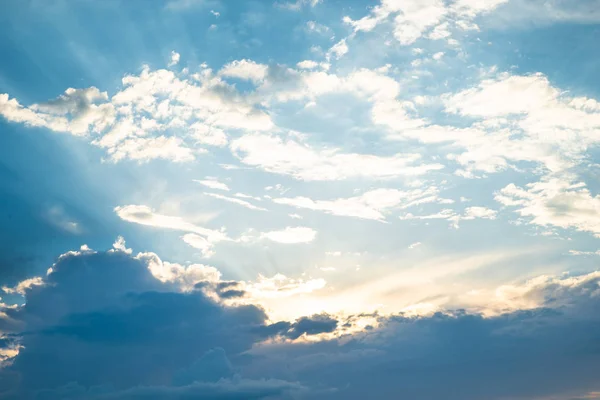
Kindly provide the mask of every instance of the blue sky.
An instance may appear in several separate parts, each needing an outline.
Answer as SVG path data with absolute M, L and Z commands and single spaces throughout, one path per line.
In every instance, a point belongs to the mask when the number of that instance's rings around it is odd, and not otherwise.
M 597 367 L 599 273 L 600 203 L 599 189 L 600 99 L 598 43 L 600 4 L 597 0 L 480 0 L 282 1 L 172 0 L 168 1 L 8 0 L 0 5 L 0 247 L 2 393 L 8 398 L 395 398 L 397 392 L 410 399 L 563 399 L 599 398 L 600 382 L 590 371 Z M 547 365 L 549 360 L 561 364 L 544 370 L 552 385 L 531 368 Z

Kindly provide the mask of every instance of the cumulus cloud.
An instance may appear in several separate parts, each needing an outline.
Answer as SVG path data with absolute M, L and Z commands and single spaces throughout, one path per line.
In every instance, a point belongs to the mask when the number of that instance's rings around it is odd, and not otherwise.
M 58 98 L 42 103 L 24 106 L 6 94 L 0 94 L 0 114 L 9 121 L 59 132 L 67 132 L 88 137 L 91 143 L 106 150 L 109 160 L 115 162 L 126 160 L 145 162 L 155 159 L 164 159 L 176 162 L 189 162 L 207 151 L 203 146 L 226 146 L 228 139 L 224 129 L 238 129 L 255 131 L 270 130 L 273 126 L 270 116 L 249 98 L 238 93 L 234 86 L 227 83 L 206 67 L 192 76 L 187 74 L 177 75 L 172 71 L 162 69 L 152 70 L 146 65 L 139 75 L 127 75 L 122 80 L 122 87 L 112 97 L 94 87 L 79 89 L 69 88 Z M 245 79 L 259 79 L 261 65 L 243 60 L 225 67 L 221 76 L 234 76 Z M 173 51 L 170 65 L 175 65 L 179 60 L 179 54 Z
M 219 72 L 219 74 L 226 77 L 235 78 L 257 82 L 263 81 L 267 73 L 268 67 L 265 65 L 259 64 L 251 60 L 241 59 L 243 60 L 237 60 L 225 65 Z
M 572 228 L 580 231 L 589 232 L 600 238 L 600 196 L 593 196 L 583 182 L 573 182 L 563 179 L 553 178 L 527 184 L 525 189 L 510 183 L 496 194 L 495 200 L 507 207 L 511 207 L 521 216 L 529 219 L 530 223 L 541 226 L 554 226 L 566 229 Z
M 180 60 L 180 54 L 174 51 L 172 51 L 171 54 L 171 58 L 169 63 L 168 66 L 173 66 L 178 64 Z
M 388 0 L 382 0 L 379 5 L 372 8 L 369 14 L 355 21 L 347 16 L 343 19 L 345 23 L 351 26 L 355 32 L 370 32 L 380 24 L 392 18 L 394 38 L 402 45 L 411 45 L 428 33 L 427 37 L 435 40 L 448 37 L 452 34 L 448 29 L 448 25 L 464 26 L 473 24 L 473 20 L 479 16 L 491 12 L 509 0 L 476 1 L 468 0 L 454 0 L 447 2 L 439 0 L 410 0 L 406 1 Z
M 154 253 L 141 253 L 135 256 L 119 249 L 108 252 L 71 252 L 60 257 L 41 285 L 21 285 L 26 301 L 24 307 L 5 309 L 3 320 L 4 332 L 8 318 L 19 322 L 17 334 L 20 346 L 10 364 L 1 371 L 4 396 L 26 399 L 40 397 L 85 399 L 132 398 L 174 398 L 178 396 L 209 396 L 213 398 L 262 398 L 301 389 L 302 385 L 281 380 L 243 378 L 230 364 L 225 353 L 236 355 L 248 349 L 255 343 L 276 335 L 293 336 L 316 334 L 327 327 L 311 329 L 310 323 L 269 325 L 264 310 L 252 305 L 224 306 L 207 296 L 204 291 L 195 289 L 200 282 L 214 286 L 219 284 L 220 274 L 212 267 L 200 265 L 183 266 L 162 261 Z M 5 341 L 1 346 L 6 350 L 9 344 Z
M 536 398 L 547 396 L 577 397 L 593 391 L 596 380 L 592 372 L 600 359 L 588 351 L 600 330 L 600 321 L 596 315 L 600 277 L 598 272 L 583 275 L 541 276 L 522 283 L 501 286 L 487 296 L 507 311 L 487 317 L 463 310 L 439 312 L 429 316 L 409 316 L 403 313 L 358 315 L 341 318 L 330 314 L 303 316 L 290 321 L 269 322 L 264 310 L 254 305 L 224 305 L 221 300 L 250 299 L 256 294 L 277 297 L 308 293 L 323 287 L 323 282 L 295 281 L 284 277 L 262 278 L 255 282 L 223 281 L 217 269 L 203 265 L 182 265 L 164 262 L 154 253 L 131 254 L 120 239 L 110 252 L 74 251 L 60 256 L 41 285 L 21 284 L 26 301 L 24 306 L 4 309 L 2 330 L 11 336 L 0 341 L 7 362 L 0 372 L 5 398 L 62 398 L 87 399 L 164 398 L 207 396 L 214 398 L 267 398 L 288 396 L 331 399 L 358 399 L 370 396 L 385 398 L 390 393 L 416 399 L 439 397 L 454 399 Z M 535 367 L 550 359 L 541 376 Z M 444 385 L 431 385 L 431 378 Z

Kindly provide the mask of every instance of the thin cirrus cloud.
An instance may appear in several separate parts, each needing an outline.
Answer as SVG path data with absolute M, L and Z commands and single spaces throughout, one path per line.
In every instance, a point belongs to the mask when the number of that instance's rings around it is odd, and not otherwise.
M 430 187 L 426 189 L 417 189 L 409 191 L 402 191 L 395 189 L 378 189 L 369 191 L 359 196 L 347 198 L 341 198 L 333 200 L 314 200 L 306 197 L 284 198 L 275 198 L 271 200 L 276 203 L 301 208 L 325 212 L 333 215 L 353 217 L 364 219 L 369 219 L 381 221 L 385 220 L 384 214 L 394 209 L 402 209 L 421 204 L 434 203 L 446 203 L 450 200 L 438 197 L 438 189 L 434 187 Z

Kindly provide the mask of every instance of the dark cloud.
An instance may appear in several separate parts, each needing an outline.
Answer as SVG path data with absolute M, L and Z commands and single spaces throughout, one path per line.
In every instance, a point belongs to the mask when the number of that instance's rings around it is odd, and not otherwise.
M 0 346 L 5 351 L 20 344 L 22 348 L 14 360 L 6 355 L 0 378 L 1 398 L 14 399 L 291 399 L 441 399 L 454 400 L 537 399 L 549 396 L 575 399 L 600 388 L 600 290 L 600 274 L 548 280 L 519 292 L 524 300 L 539 299 L 546 307 L 487 317 L 458 310 L 426 317 L 355 315 L 342 320 L 326 313 L 303 317 L 293 321 L 269 322 L 264 310 L 254 305 L 226 306 L 205 293 L 221 294 L 239 290 L 237 281 L 206 282 L 190 292 L 181 292 L 175 284 L 159 282 L 147 268 L 154 255 L 133 256 L 122 251 L 95 252 L 86 249 L 61 256 L 42 285 L 26 290 L 26 305 L 18 309 L 6 309 Z M 327 340 L 305 340 L 305 336 L 346 330 L 362 318 L 368 318 L 373 328 Z
M 325 314 L 315 315 L 309 317 L 303 317 L 297 320 L 296 321 L 285 334 L 288 337 L 295 339 L 305 334 L 312 335 L 316 335 L 316 334 L 333 332 L 336 328 L 338 324 L 337 320 Z
M 236 355 L 250 349 L 253 344 L 269 337 L 269 332 L 256 329 L 265 326 L 267 316 L 261 308 L 251 305 L 227 307 L 215 302 L 200 291 L 179 293 L 173 285 L 160 282 L 148 270 L 148 257 L 135 257 L 120 251 L 95 253 L 85 250 L 61 256 L 53 268 L 53 272 L 46 277 L 44 285 L 33 287 L 26 292 L 27 304 L 20 309 L 6 310 L 8 318 L 21 322 L 20 342 L 23 347 L 11 365 L 3 371 L 4 387 L 11 387 L 17 398 L 29 398 L 43 389 L 51 392 L 72 382 L 85 388 L 110 386 L 127 398 L 150 398 L 153 391 L 165 394 L 176 380 L 180 387 L 172 389 L 174 398 L 189 398 L 203 388 L 219 397 L 227 398 L 228 393 L 245 393 L 238 398 L 259 398 L 259 387 L 236 376 L 241 383 L 204 385 L 196 382 L 206 378 L 211 382 L 223 378 L 233 378 L 229 372 L 210 377 L 208 371 L 222 371 L 227 364 L 224 351 Z M 285 384 L 268 381 L 269 393 L 284 390 Z

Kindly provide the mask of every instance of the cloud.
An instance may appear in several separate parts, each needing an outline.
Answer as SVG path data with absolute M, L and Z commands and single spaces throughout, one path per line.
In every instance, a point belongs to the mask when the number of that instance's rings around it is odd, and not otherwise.
M 337 389 L 335 393 L 323 394 L 319 398 L 336 399 L 386 398 L 390 395 L 413 399 L 444 398 L 454 400 L 520 398 L 577 398 L 595 390 L 597 381 L 589 368 L 600 362 L 598 354 L 588 352 L 600 328 L 600 321 L 593 311 L 598 305 L 599 281 L 598 272 L 580 276 L 540 277 L 517 285 L 498 288 L 497 295 L 517 310 L 488 317 L 462 310 L 435 313 L 431 316 L 411 317 L 401 313 L 389 316 L 375 316 L 368 329 L 350 335 L 317 342 L 297 342 L 288 346 L 274 345 L 261 346 L 250 351 L 256 358 L 251 370 L 278 377 L 303 376 L 302 383 L 309 387 L 323 381 Z M 545 360 L 553 360 L 541 375 L 536 367 Z M 355 318 L 348 318 L 348 326 L 356 322 Z M 441 385 L 431 385 L 432 378 Z
M 237 60 L 225 65 L 219 72 L 220 75 L 231 78 L 235 78 L 257 82 L 264 80 L 267 73 L 268 67 L 265 65 L 259 64 L 251 60 L 241 59 L 243 60 Z
M 171 54 L 171 59 L 168 65 L 170 67 L 178 64 L 180 60 L 180 54 L 174 51 L 172 51 Z
M 485 207 L 477 206 L 472 207 L 467 207 L 464 211 L 462 215 L 450 209 L 444 209 L 437 213 L 425 215 L 414 215 L 410 213 L 400 216 L 400 220 L 421 220 L 442 219 L 450 221 L 455 228 L 458 228 L 460 221 L 465 220 L 483 219 L 494 220 L 497 216 L 497 211 Z
M 420 242 L 416 242 L 411 244 L 408 246 L 408 249 L 412 249 L 411 250 L 416 248 L 422 245 L 422 243 Z
M 406 175 L 420 175 L 433 170 L 437 170 L 443 167 L 439 164 L 424 164 L 414 165 L 422 157 L 417 154 L 399 154 L 389 157 L 352 153 L 340 153 L 337 149 L 323 150 L 314 149 L 304 144 L 291 140 L 284 140 L 274 136 L 259 134 L 248 134 L 231 142 L 231 151 L 245 164 L 259 167 L 267 171 L 279 174 L 290 175 L 298 179 L 309 181 L 322 180 L 338 180 L 356 177 L 389 178 Z
M 284 198 L 275 198 L 271 200 L 276 203 L 288 205 L 296 207 L 325 212 L 334 215 L 345 216 L 382 221 L 386 220 L 384 214 L 396 208 L 406 208 L 421 204 L 436 202 L 447 202 L 447 200 L 439 198 L 437 188 L 431 187 L 425 190 L 419 189 L 407 191 L 402 191 L 395 189 L 377 189 L 366 192 L 359 196 L 348 198 L 341 198 L 333 200 L 314 200 L 306 197 Z
M 316 237 L 317 233 L 316 231 L 310 228 L 306 227 L 286 227 L 285 229 L 281 230 L 266 232 L 261 234 L 261 238 L 268 239 L 275 242 L 286 244 L 309 243 L 313 241 Z
M 94 87 L 83 89 L 68 88 L 62 96 L 44 103 L 34 104 L 29 107 L 24 107 L 15 99 L 10 99 L 8 94 L 0 94 L 0 115 L 11 122 L 22 123 L 28 126 L 45 128 L 59 132 L 66 132 L 76 135 L 84 135 L 90 129 L 95 132 L 100 132 L 115 121 L 115 111 L 113 105 L 107 102 L 108 96 L 106 92 L 101 92 Z
M 593 196 L 583 182 L 574 183 L 568 180 L 553 178 L 527 184 L 524 189 L 513 184 L 508 185 L 495 194 L 495 200 L 507 207 L 513 208 L 520 216 L 528 218 L 531 224 L 542 226 L 554 226 L 566 229 L 572 228 L 579 231 L 588 232 L 600 238 L 600 196 Z
M 347 44 L 346 43 L 346 39 L 342 39 L 331 47 L 327 54 L 327 58 L 329 59 L 332 55 L 335 59 L 339 59 L 348 53 L 349 49 Z
M 66 213 L 62 207 L 58 206 L 50 207 L 46 213 L 46 217 L 49 222 L 60 229 L 66 232 L 76 235 L 82 233 L 83 229 L 80 222 L 76 221 Z
M 301 69 L 313 69 L 319 66 L 319 63 L 316 62 L 311 60 L 304 60 L 302 61 L 297 63 L 297 67 Z
M 94 87 L 82 89 L 68 88 L 64 94 L 53 100 L 24 107 L 15 99 L 10 99 L 8 94 L 0 94 L 0 114 L 10 122 L 88 137 L 90 143 L 105 150 L 110 161 L 117 162 L 127 160 L 145 162 L 155 159 L 162 159 L 178 162 L 192 162 L 198 155 L 208 152 L 203 146 L 226 146 L 228 139 L 224 129 L 259 131 L 270 130 L 274 125 L 269 115 L 247 96 L 238 93 L 234 86 L 227 83 L 207 68 L 201 68 L 200 72 L 194 74 L 184 73 L 177 75 L 172 71 L 162 69 L 152 70 L 146 65 L 139 75 L 127 75 L 122 80 L 122 86 L 112 97 Z M 249 66 L 260 69 L 257 63 L 246 61 L 228 65 L 224 72 L 239 75 Z M 174 52 L 173 61 L 179 55 Z
M 224 306 L 207 296 L 204 291 L 194 289 L 200 281 L 213 286 L 219 284 L 220 274 L 214 268 L 201 265 L 183 266 L 162 261 L 154 253 L 141 253 L 135 256 L 115 248 L 108 252 L 71 252 L 60 257 L 41 285 L 23 285 L 26 302 L 22 307 L 3 310 L 6 314 L 2 319 L 5 332 L 7 318 L 20 322 L 22 330 L 16 332 L 20 345 L 10 364 L 0 371 L 3 393 L 16 398 L 54 398 L 95 399 L 146 398 L 209 395 L 213 398 L 263 398 L 302 389 L 301 385 L 281 380 L 245 378 L 231 366 L 226 354 L 236 355 L 250 348 L 252 344 L 283 333 L 278 324 L 270 328 L 264 310 L 252 305 Z M 318 332 L 318 328 L 308 329 L 300 327 L 285 335 L 301 330 L 310 335 Z M 1 344 L 7 350 L 10 344 L 5 342 Z
M 124 206 L 117 206 L 114 210 L 118 217 L 126 221 L 146 226 L 158 228 L 169 229 L 192 233 L 183 236 L 182 239 L 188 244 L 203 251 L 204 256 L 208 257 L 214 254 L 213 247 L 215 243 L 231 240 L 223 231 L 219 231 L 206 228 L 190 223 L 179 217 L 160 214 L 153 211 L 150 207 L 142 205 L 128 205 Z
M 206 179 L 202 180 L 194 180 L 194 182 L 196 182 L 209 188 L 214 189 L 226 191 L 230 190 L 228 186 L 224 183 L 220 182 L 217 178 L 213 177 L 206 177 Z
M 273 298 L 308 293 L 324 286 L 322 282 L 294 281 L 280 275 L 251 282 L 223 281 L 214 267 L 193 264 L 186 266 L 165 262 L 152 253 L 130 254 L 121 240 L 109 252 L 75 251 L 60 256 L 41 285 L 24 286 L 25 306 L 3 310 L 3 330 L 13 335 L 0 341 L 8 361 L 0 373 L 5 398 L 62 398 L 85 399 L 174 398 L 202 396 L 233 399 L 284 397 L 339 399 L 384 398 L 390 393 L 413 399 L 444 398 L 452 400 L 519 398 L 538 398 L 549 395 L 573 398 L 595 390 L 595 366 L 600 360 L 591 349 L 600 329 L 600 320 L 597 316 L 600 272 L 581 275 L 542 276 L 520 283 L 500 286 L 487 295 L 491 305 L 507 311 L 489 316 L 462 310 L 437 312 L 429 316 L 411 316 L 401 313 L 340 316 L 321 314 L 300 317 L 290 321 L 269 322 L 264 310 L 252 304 L 225 305 L 217 299 L 236 300 L 225 293 L 237 290 L 247 301 L 257 294 Z M 551 359 L 541 376 L 535 366 Z M 432 378 L 441 385 L 430 385 Z
M 343 18 L 344 22 L 352 27 L 355 32 L 370 32 L 380 24 L 393 18 L 393 35 L 400 44 L 406 46 L 414 43 L 424 36 L 435 40 L 448 37 L 452 34 L 448 29 L 448 25 L 468 26 L 473 24 L 472 20 L 479 16 L 491 12 L 509 0 L 495 0 L 482 2 L 470 0 L 455 0 L 447 2 L 440 0 L 410 0 L 406 1 L 390 0 L 382 0 L 379 5 L 372 7 L 371 12 L 358 20 L 354 20 L 347 16 Z
M 259 211 L 267 211 L 265 208 L 256 206 L 248 202 L 249 201 L 242 200 L 238 198 L 230 197 L 215 193 L 211 193 L 205 192 L 204 194 L 208 196 L 229 202 L 235 204 L 237 204 L 249 209 Z

